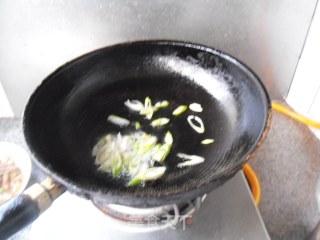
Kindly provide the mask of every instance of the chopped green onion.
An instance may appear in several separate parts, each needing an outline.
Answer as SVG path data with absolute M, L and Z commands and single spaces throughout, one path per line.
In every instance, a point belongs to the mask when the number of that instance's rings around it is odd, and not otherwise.
M 184 160 L 193 160 L 204 161 L 204 157 L 203 157 L 196 155 L 190 155 L 183 153 L 179 153 L 177 154 L 176 155 L 176 156 Z
M 128 170 L 129 174 L 133 176 L 136 175 L 139 170 L 140 164 L 139 159 L 140 158 L 136 157 L 132 159 L 131 162 L 129 162 L 128 166 Z
M 129 168 L 129 172 L 133 177 L 129 183 L 128 182 L 128 186 L 134 186 L 139 184 L 143 181 L 142 177 L 144 173 L 145 173 L 148 168 L 148 166 L 147 164 L 143 164 L 140 168 L 139 165 L 138 165 L 132 169 Z
M 135 186 L 141 183 L 142 181 L 141 177 L 139 176 L 137 176 L 133 178 L 128 184 L 128 186 L 133 187 L 131 186 Z
M 145 173 L 142 175 L 142 179 L 143 181 L 147 181 L 154 180 L 159 178 L 163 175 L 166 170 L 166 167 L 162 166 L 160 167 L 154 167 L 147 169 Z
M 108 172 L 112 170 L 112 163 L 111 161 L 107 161 L 105 162 L 101 165 L 100 166 L 98 169 L 99 170 L 97 171 Z
M 153 136 L 146 134 L 139 140 L 139 146 L 137 154 L 140 155 L 141 155 L 147 152 L 153 148 L 156 144 L 157 142 L 157 138 Z
M 122 167 L 122 162 L 121 155 L 117 152 L 114 156 L 114 157 L 112 161 L 112 174 L 114 177 L 118 175 L 121 171 Z
M 194 160 L 190 160 L 177 164 L 177 167 L 181 168 L 183 167 L 196 165 L 201 163 L 205 160 L 195 159 Z
M 165 167 L 158 168 L 154 166 L 155 161 L 161 162 L 165 160 L 171 149 L 171 144 L 165 144 L 168 143 L 172 143 L 173 139 L 170 132 L 167 132 L 163 145 L 157 142 L 157 137 L 145 133 L 141 131 L 137 131 L 129 135 L 122 135 L 119 132 L 117 135 L 109 134 L 99 140 L 95 147 L 96 155 L 96 159 L 95 163 L 99 166 L 98 171 L 106 172 L 112 174 L 113 178 L 121 173 L 130 178 L 129 186 L 133 186 L 142 182 L 156 179 L 164 174 Z
M 104 145 L 99 151 L 96 157 L 96 161 L 94 162 L 97 164 L 102 164 L 110 158 L 113 154 L 113 149 L 111 149 L 106 145 Z
M 140 122 L 135 122 L 135 129 L 137 130 L 141 128 L 141 126 Z
M 150 120 L 155 112 L 159 110 L 160 108 L 164 108 L 168 106 L 169 106 L 169 102 L 165 100 L 156 103 L 155 106 L 152 106 L 152 102 L 150 97 L 146 97 L 145 100 L 144 107 L 143 105 L 141 109 L 140 107 L 141 107 L 140 103 L 139 105 L 140 106 L 135 109 L 140 109 L 140 115 L 144 115 L 146 118 Z
M 158 147 L 152 157 L 154 161 L 160 162 L 160 163 L 164 161 L 168 155 L 171 149 L 171 148 L 173 141 L 173 137 L 170 131 L 168 131 L 165 136 L 164 139 L 164 143 L 163 145 L 159 144 L 157 144 L 161 146 L 159 147 Z
M 203 125 L 202 119 L 197 116 L 191 115 L 189 116 L 188 116 L 187 120 L 191 127 L 197 132 L 201 134 L 205 132 L 204 123 Z M 191 121 L 195 120 L 197 122 L 199 126 L 196 125 Z
M 180 163 L 176 166 L 181 167 L 190 166 L 202 163 L 205 159 L 203 157 L 196 155 L 190 155 L 182 153 L 179 153 L 175 156 L 179 156 L 178 157 L 183 159 L 184 160 L 189 160 L 182 163 Z
M 143 175 L 149 167 L 149 164 L 146 162 L 141 162 L 140 159 L 136 158 L 135 158 L 129 168 L 129 172 L 131 179 L 135 178 L 135 177 Z
M 124 169 L 128 169 L 131 162 L 133 162 L 134 158 L 131 154 L 124 154 L 123 157 L 123 167 Z
M 208 144 L 212 144 L 214 141 L 214 139 L 205 139 L 201 141 L 201 144 L 207 145 Z
M 128 186 L 135 186 L 139 184 L 143 181 L 145 182 L 148 181 L 155 180 L 161 177 L 165 173 L 166 169 L 166 167 L 162 166 L 160 167 L 153 167 L 148 169 L 142 173 L 139 172 L 129 183 Z
M 130 123 L 131 122 L 127 119 L 114 115 L 109 115 L 108 119 L 107 119 L 108 121 L 121 127 L 124 127 L 129 125 Z
M 166 166 L 154 167 L 155 161 L 159 166 L 166 159 L 171 150 L 174 138 L 169 130 L 165 135 L 162 144 L 158 142 L 157 137 L 145 133 L 139 130 L 141 127 L 140 121 L 136 121 L 133 125 L 137 131 L 129 135 L 113 134 L 108 134 L 97 143 L 92 150 L 92 154 L 96 159 L 95 163 L 99 166 L 98 170 L 112 174 L 115 177 L 120 174 L 130 178 L 128 185 L 133 186 L 148 181 L 154 180 L 160 178 L 166 171 Z M 157 110 L 170 106 L 167 100 L 157 102 L 153 107 L 151 97 L 146 97 L 144 103 L 137 100 L 128 100 L 123 103 L 130 110 L 138 112 L 146 118 L 151 119 Z M 177 164 L 180 167 L 195 165 L 204 161 L 203 157 L 178 153 L 177 156 L 187 161 Z M 205 130 L 202 120 L 196 116 L 192 115 L 187 118 L 188 122 L 193 129 L 199 133 L 203 133 Z M 110 115 L 107 120 L 122 127 L 130 124 L 130 120 L 114 115 Z M 151 121 L 150 126 L 155 127 L 164 126 L 170 122 L 169 118 L 163 117 Z M 172 112 L 172 115 L 177 116 L 187 111 L 188 105 L 181 105 Z M 202 108 L 200 104 L 192 103 L 188 107 L 193 111 L 201 112 Z M 213 143 L 213 139 L 205 139 L 200 143 L 205 144 Z
M 154 107 L 157 109 L 162 108 L 168 107 L 169 105 L 169 101 L 163 100 L 165 101 L 157 102 Z
M 167 144 L 172 145 L 173 141 L 173 137 L 170 131 L 168 131 L 165 136 L 164 140 L 165 144 Z
M 146 97 L 145 100 L 145 105 L 144 106 L 145 108 L 152 107 L 152 102 L 150 97 Z
M 178 107 L 173 111 L 172 115 L 177 116 L 181 115 L 182 113 L 186 111 L 188 107 L 186 105 L 182 105 Z
M 162 144 L 160 143 L 159 143 L 155 145 L 151 151 L 152 156 L 152 158 L 154 154 L 161 148 Z
M 152 121 L 150 125 L 153 127 L 156 127 L 165 125 L 169 123 L 170 119 L 166 118 L 159 118 L 157 119 Z
M 202 112 L 203 110 L 201 105 L 197 103 L 193 103 L 189 105 L 189 109 L 195 112 Z
M 154 112 L 152 111 L 154 110 L 150 111 L 152 110 L 148 111 L 147 115 L 146 113 L 146 118 L 150 120 L 152 117 Z
M 153 136 L 149 134 L 144 134 L 141 139 L 141 141 L 140 139 L 141 144 L 146 145 L 148 146 L 153 145 L 157 142 L 157 137 Z
M 141 111 L 144 107 L 143 103 L 138 100 L 131 100 L 130 102 L 129 98 L 124 104 L 126 106 L 131 110 L 133 111 L 137 111 L 137 112 Z
M 92 152 L 92 156 L 96 156 L 100 150 L 104 145 L 106 143 L 106 139 L 105 138 L 101 138 L 98 142 L 93 148 Z
M 155 161 L 160 162 L 160 163 L 164 161 L 168 155 L 171 149 L 171 145 L 169 144 L 164 144 L 153 154 L 152 159 Z
M 140 110 L 140 115 L 145 115 L 147 119 L 151 119 L 153 115 L 154 111 L 154 107 L 153 109 L 152 104 L 150 97 L 146 97 L 145 100 L 144 108 Z

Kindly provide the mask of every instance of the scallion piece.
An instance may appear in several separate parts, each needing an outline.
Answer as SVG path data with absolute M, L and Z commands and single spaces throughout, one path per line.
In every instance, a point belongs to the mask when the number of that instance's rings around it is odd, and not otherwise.
M 101 165 L 102 164 L 110 158 L 113 154 L 113 149 L 111 149 L 106 145 L 104 145 L 98 152 L 96 158 L 95 164 Z
M 140 111 L 144 108 L 144 107 L 143 103 L 138 100 L 131 100 L 127 99 L 129 100 L 125 101 L 124 105 L 128 107 L 130 110 L 139 112 Z
M 108 172 L 112 170 L 112 162 L 110 161 L 106 161 L 101 165 L 99 166 L 98 171 L 104 172 Z
M 202 119 L 197 116 L 191 115 L 189 116 L 188 116 L 187 120 L 191 127 L 197 132 L 201 134 L 205 132 L 204 123 L 203 125 Z M 193 120 L 197 122 L 198 124 L 198 126 L 193 123 Z
M 116 115 L 109 115 L 108 119 L 107 119 L 108 121 L 121 127 L 124 127 L 129 125 L 130 123 L 131 122 L 127 119 L 120 117 Z
M 154 167 L 147 169 L 143 175 L 142 174 L 142 179 L 143 181 L 147 181 L 154 180 L 159 178 L 165 173 L 166 169 L 165 165 L 160 167 Z
M 98 142 L 94 147 L 92 151 L 92 156 L 96 156 L 100 150 L 104 145 L 106 142 L 105 138 L 101 138 Z
M 128 186 L 133 187 L 131 186 L 135 186 L 141 183 L 142 181 L 141 177 L 139 176 L 137 176 L 133 178 L 128 184 Z
M 169 101 L 165 100 L 164 101 L 158 102 L 156 103 L 154 107 L 157 109 L 162 108 L 168 107 L 169 105 Z
M 152 102 L 150 97 L 146 97 L 145 100 L 145 105 L 144 106 L 145 108 L 152 107 Z
M 157 138 L 153 136 L 146 134 L 139 140 L 138 145 L 139 145 L 137 153 L 139 155 L 141 155 L 147 152 L 153 148 L 156 144 L 157 142 Z
M 182 163 L 180 163 L 176 166 L 181 167 L 190 166 L 202 163 L 203 161 L 204 163 L 205 158 L 197 155 L 190 155 L 183 153 L 178 153 L 176 156 L 183 159 L 184 160 L 188 160 Z
M 200 161 L 200 160 L 203 161 L 204 161 L 204 157 L 203 157 L 196 155 L 190 155 L 183 153 L 180 153 L 176 154 L 176 156 L 182 159 L 187 160 L 194 160 L 196 159 Z
M 202 112 L 203 110 L 201 105 L 197 103 L 193 103 L 189 105 L 189 109 L 195 112 Z
M 186 105 L 182 105 L 178 107 L 172 112 L 172 115 L 177 116 L 178 116 L 185 112 L 186 111 L 188 107 Z
M 196 165 L 201 163 L 205 161 L 204 160 L 196 159 L 192 160 L 190 160 L 177 164 L 177 167 L 181 168 L 183 167 Z
M 170 119 L 166 118 L 159 118 L 157 119 L 152 121 L 150 125 L 153 127 L 163 126 L 169 123 L 170 121 Z
M 128 186 L 135 186 L 139 184 L 143 181 L 146 182 L 146 181 L 150 181 L 158 179 L 165 173 L 166 169 L 166 167 L 162 166 L 160 167 L 153 167 L 148 169 L 143 173 L 139 173 L 129 182 Z
M 138 157 L 133 158 L 129 163 L 128 166 L 128 171 L 131 176 L 133 176 L 137 174 L 139 170 L 140 165 L 140 161 L 139 161 Z
M 154 111 L 150 97 L 146 97 L 145 100 L 144 108 L 140 110 L 140 115 L 145 115 L 147 119 L 151 119 L 153 115 Z
M 114 156 L 112 163 L 112 174 L 114 177 L 118 175 L 121 172 L 122 168 L 122 162 L 121 155 L 118 153 L 117 152 Z
M 156 179 L 164 173 L 166 167 L 159 168 L 154 166 L 155 161 L 154 156 L 159 163 L 165 160 L 170 151 L 173 140 L 170 132 L 167 132 L 164 140 L 165 144 L 157 143 L 157 137 L 140 131 L 137 131 L 129 135 L 123 135 L 119 132 L 118 134 L 108 134 L 98 141 L 95 147 L 96 158 L 95 163 L 98 167 L 98 171 L 100 171 L 108 173 L 115 177 L 120 174 L 127 176 L 131 179 L 129 186 L 133 186 L 139 183 Z
M 173 137 L 170 131 L 168 131 L 165 136 L 164 140 L 165 144 L 167 144 L 172 145 L 173 141 Z
M 137 130 L 141 128 L 141 126 L 140 122 L 135 122 L 135 129 Z
M 212 144 L 214 141 L 214 139 L 205 139 L 201 141 L 201 144 L 207 145 L 208 144 Z
M 164 144 L 158 149 L 157 150 L 153 155 L 152 158 L 154 161 L 160 162 L 160 163 L 164 161 L 168 155 L 171 149 L 171 145 L 169 144 Z

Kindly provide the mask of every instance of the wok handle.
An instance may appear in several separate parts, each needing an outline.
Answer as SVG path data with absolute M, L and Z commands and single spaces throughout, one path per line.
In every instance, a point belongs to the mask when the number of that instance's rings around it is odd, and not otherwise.
M 49 177 L 41 183 L 37 183 L 33 185 L 27 189 L 21 194 L 16 197 L 12 200 L 5 204 L 0 208 L 0 239 L 4 239 L 8 238 L 17 232 L 30 224 L 43 212 L 50 207 L 53 201 L 62 194 L 65 190 L 63 187 L 56 183 Z

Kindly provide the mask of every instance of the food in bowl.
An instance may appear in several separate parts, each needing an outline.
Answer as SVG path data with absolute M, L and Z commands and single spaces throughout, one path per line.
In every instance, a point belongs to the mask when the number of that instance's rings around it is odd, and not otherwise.
M 5 202 L 11 198 L 11 197 L 16 195 L 19 191 L 20 190 L 23 183 L 23 176 L 21 170 L 10 157 L 5 158 L 7 159 L 0 159 L 0 204 L 4 203 Z
M 31 162 L 29 156 L 24 149 L 17 145 L 12 143 L 4 142 L 0 142 L 0 205 L 22 192 L 26 186 L 30 176 L 31 172 Z

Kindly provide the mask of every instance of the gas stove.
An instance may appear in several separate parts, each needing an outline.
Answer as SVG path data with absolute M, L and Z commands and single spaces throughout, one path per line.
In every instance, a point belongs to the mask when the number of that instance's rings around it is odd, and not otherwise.
M 186 223 L 191 225 L 192 219 L 192 215 L 195 211 L 199 209 L 206 197 L 205 195 L 195 199 L 178 204 L 168 205 L 150 208 L 137 208 L 118 205 L 110 204 L 106 204 L 97 202 L 93 202 L 94 205 L 105 214 L 108 219 L 112 221 L 113 229 L 126 232 L 150 232 L 167 229 L 168 228 L 174 228 L 178 224 L 182 222 L 184 229 Z
M 239 172 L 229 181 L 219 188 L 204 196 L 199 197 L 191 201 L 187 201 L 181 204 L 168 205 L 154 208 L 137 208 L 115 205 L 107 205 L 82 199 L 69 193 L 65 193 L 54 202 L 52 206 L 37 219 L 31 226 L 12 237 L 12 239 L 48 240 L 63 239 L 117 239 L 122 240 L 131 239 L 135 237 L 139 239 L 152 239 L 156 240 L 169 239 L 182 239 L 186 240 L 197 239 L 232 239 L 261 240 L 270 239 L 263 222 L 250 194 L 250 190 L 245 180 L 243 173 Z

